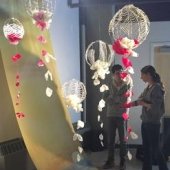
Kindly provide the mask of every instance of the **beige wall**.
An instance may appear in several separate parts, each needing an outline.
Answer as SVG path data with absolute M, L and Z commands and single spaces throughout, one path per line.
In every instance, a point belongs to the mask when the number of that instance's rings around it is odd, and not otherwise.
M 162 47 L 157 46 L 159 47 L 155 47 L 154 52 L 154 60 L 155 66 L 157 70 L 157 71 L 160 75 L 163 83 L 164 83 L 166 92 L 165 97 L 165 111 L 166 115 L 170 116 L 170 103 L 169 105 L 170 99 L 170 75 L 169 71 L 170 67 L 170 52 L 161 52 L 160 49 Z

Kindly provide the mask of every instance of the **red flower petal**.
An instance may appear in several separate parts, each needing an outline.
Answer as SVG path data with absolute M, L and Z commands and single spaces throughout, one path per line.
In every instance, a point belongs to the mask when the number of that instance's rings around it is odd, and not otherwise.
M 41 35 L 37 37 L 37 40 L 41 43 L 45 44 L 47 42 L 46 38 L 42 35 Z
M 16 45 L 18 44 L 21 39 L 20 35 L 14 34 L 10 34 L 6 36 L 8 37 L 7 38 L 11 44 Z
M 40 59 L 37 64 L 39 68 L 40 67 L 43 67 L 44 66 L 44 62 Z
M 123 79 L 129 74 L 125 72 L 121 72 L 120 75 L 121 78 Z
M 47 51 L 46 50 L 42 50 L 42 53 L 41 51 L 43 58 L 47 53 Z
M 17 54 L 13 56 L 12 57 L 13 62 L 15 62 L 19 60 L 19 58 L 20 60 L 22 56 L 18 53 L 19 54 Z
M 127 68 L 128 67 L 132 67 L 132 62 L 126 57 L 122 57 L 122 61 L 123 65 Z
M 117 39 L 114 43 L 113 45 L 112 43 L 112 47 L 114 51 L 118 54 L 123 55 L 128 55 L 126 56 L 130 55 L 130 50 L 127 49 L 122 47 L 120 43 L 120 41 L 123 39 L 121 38 L 119 39 Z
M 16 82 L 16 86 L 19 87 L 20 85 L 20 83 L 18 82 Z
M 131 131 L 132 133 L 132 128 L 130 127 L 129 126 L 127 130 L 128 132 L 129 135 Z
M 17 112 L 16 115 L 18 118 L 21 118 L 25 117 L 25 114 L 21 112 Z
M 129 119 L 129 115 L 127 113 L 123 113 L 122 116 L 124 120 L 128 120 Z
M 125 97 L 129 97 L 133 95 L 133 92 L 129 90 L 127 91 L 122 95 Z

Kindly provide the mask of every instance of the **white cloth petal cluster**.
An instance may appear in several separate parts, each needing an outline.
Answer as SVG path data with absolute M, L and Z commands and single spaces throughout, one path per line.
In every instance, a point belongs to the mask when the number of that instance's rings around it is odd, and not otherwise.
M 76 133 L 73 135 L 73 141 L 79 140 L 77 141 L 83 142 L 83 138 L 80 134 Z
M 77 125 L 77 129 L 84 128 L 84 124 L 85 125 L 83 121 L 79 120 L 78 119 Z
M 109 90 L 109 87 L 107 85 L 103 84 L 100 88 L 100 92 L 103 92 Z
M 46 63 L 49 63 L 51 59 L 54 60 L 56 60 L 56 58 L 52 55 L 48 53 L 47 52 L 45 56 L 44 56 Z
M 133 86 L 133 82 L 132 78 L 130 74 L 128 74 L 123 80 L 126 84 L 131 86 L 132 88 Z
M 78 145 L 78 149 L 79 153 L 82 153 L 83 152 L 83 148 L 79 146 Z
M 47 82 L 49 79 L 49 77 L 51 81 L 53 81 L 53 77 L 51 72 L 48 70 L 45 74 L 44 76 Z
M 135 43 L 133 39 L 130 39 L 126 37 L 125 37 L 121 39 L 120 44 L 123 48 L 129 49 L 133 49 L 135 45 Z
M 130 151 L 128 151 L 127 154 L 128 159 L 131 160 L 132 160 L 132 153 L 131 155 Z
M 131 56 L 136 57 L 138 57 L 138 53 L 136 53 L 136 52 L 132 50 L 135 46 L 136 45 L 134 40 L 132 39 L 130 39 L 126 37 L 125 37 L 121 39 L 120 43 L 121 47 L 129 50 L 131 55 Z
M 94 85 L 96 85 L 100 84 L 100 80 L 98 79 L 100 79 L 104 80 L 107 73 L 108 74 L 110 73 L 109 68 L 109 63 L 99 60 L 96 61 L 92 64 L 90 68 L 91 70 L 95 70 L 94 75 L 93 74 L 92 79 L 94 79 Z
M 135 140 L 138 139 L 138 136 L 135 132 L 131 131 L 130 134 L 131 138 Z
M 46 95 L 47 97 L 51 97 L 53 93 L 53 90 L 51 88 L 47 87 L 46 90 Z
M 80 98 L 76 95 L 70 95 L 66 96 L 65 100 L 67 107 L 71 107 L 77 112 L 82 112 L 83 110 Z
M 98 107 L 98 111 L 102 112 L 102 111 L 105 106 L 105 102 L 102 98 L 99 102 Z

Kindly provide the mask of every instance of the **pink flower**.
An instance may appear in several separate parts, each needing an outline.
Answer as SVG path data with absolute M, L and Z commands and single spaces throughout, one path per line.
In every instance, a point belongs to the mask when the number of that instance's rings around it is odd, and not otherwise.
M 127 113 L 123 113 L 122 116 L 124 120 L 128 120 L 129 119 L 129 115 Z

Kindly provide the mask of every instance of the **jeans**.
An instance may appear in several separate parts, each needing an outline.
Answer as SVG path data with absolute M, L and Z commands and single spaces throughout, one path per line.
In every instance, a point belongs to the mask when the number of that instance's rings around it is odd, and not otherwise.
M 125 124 L 126 126 L 124 119 L 120 117 L 108 117 L 108 160 L 114 160 L 115 141 L 116 133 L 116 129 L 118 129 L 119 138 L 120 144 L 120 155 L 121 161 L 125 161 L 125 157 L 127 152 L 126 149 L 125 132 L 126 129 L 125 126 L 126 128 Z
M 142 170 L 152 170 L 152 160 L 155 159 L 156 159 L 159 167 L 159 170 L 168 170 L 168 168 L 165 160 L 160 148 L 160 124 L 146 123 L 142 123 L 141 130 L 143 143 L 144 155 L 143 165 Z

